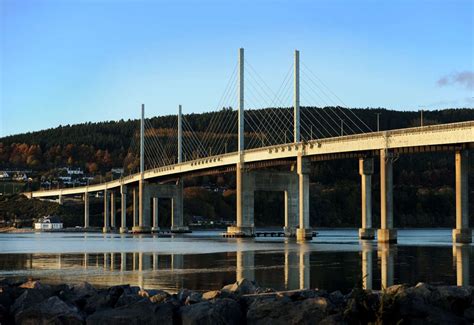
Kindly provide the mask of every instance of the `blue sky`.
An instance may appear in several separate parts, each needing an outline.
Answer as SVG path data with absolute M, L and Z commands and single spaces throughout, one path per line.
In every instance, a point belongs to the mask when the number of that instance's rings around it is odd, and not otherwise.
M 474 0 L 405 0 L 381 1 L 377 0 L 245 1 L 57 0 L 0 0 L 0 136 L 82 122 L 138 118 L 140 104 L 145 102 L 148 116 L 175 113 L 178 104 L 182 104 L 184 113 L 215 110 L 236 63 L 238 47 L 244 47 L 246 59 L 271 88 L 277 89 L 292 63 L 294 49 L 301 50 L 301 61 L 350 107 L 383 107 L 401 110 L 418 110 L 420 105 L 432 109 L 447 107 L 474 107 Z M 302 104 L 320 104 L 302 96 Z

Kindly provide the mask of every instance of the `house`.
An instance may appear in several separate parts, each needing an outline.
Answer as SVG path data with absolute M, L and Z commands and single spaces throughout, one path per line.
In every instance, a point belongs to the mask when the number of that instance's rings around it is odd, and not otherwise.
M 34 229 L 39 230 L 63 229 L 63 224 L 57 216 L 46 216 L 39 219 L 38 220 L 34 225 Z

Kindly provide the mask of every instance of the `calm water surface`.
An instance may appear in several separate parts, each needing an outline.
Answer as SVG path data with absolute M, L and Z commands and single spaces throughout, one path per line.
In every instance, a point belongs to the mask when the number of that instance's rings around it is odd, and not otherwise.
M 128 235 L 88 233 L 50 233 L 0 234 L 0 277 L 30 276 L 52 283 L 70 283 L 87 281 L 99 286 L 103 285 L 128 284 L 149 288 L 157 288 L 176 291 L 183 287 L 198 290 L 217 289 L 242 277 L 256 280 L 261 286 L 274 288 L 279 290 L 315 287 L 331 291 L 338 290 L 346 292 L 362 281 L 364 286 L 375 289 L 398 283 L 415 284 L 420 281 L 438 284 L 454 284 L 465 285 L 474 282 L 473 278 L 469 271 L 471 264 L 472 245 L 451 245 L 451 229 L 398 230 L 399 243 L 395 245 L 379 245 L 374 241 L 359 241 L 357 229 L 343 230 L 318 230 L 318 237 L 304 244 L 282 238 L 226 239 L 220 237 L 220 231 L 199 231 L 189 234 L 166 238 L 149 235 L 132 236 Z

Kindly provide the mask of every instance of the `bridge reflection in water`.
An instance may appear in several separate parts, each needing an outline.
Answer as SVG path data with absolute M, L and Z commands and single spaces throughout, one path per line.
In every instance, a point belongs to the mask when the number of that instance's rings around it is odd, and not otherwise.
M 366 289 L 376 289 L 385 288 L 398 283 L 416 284 L 419 280 L 462 286 L 468 286 L 470 282 L 470 263 L 471 245 L 454 244 L 450 255 L 448 247 L 410 247 L 369 242 L 361 241 L 359 251 L 320 252 L 312 250 L 310 244 L 293 245 L 285 242 L 283 250 L 273 251 L 261 251 L 249 250 L 245 243 L 245 239 L 238 239 L 235 252 L 228 252 L 208 254 L 162 254 L 154 252 L 127 252 L 64 254 L 24 254 L 22 264 L 18 269 L 10 267 L 10 272 L 36 277 L 52 283 L 87 281 L 99 286 L 108 286 L 120 284 L 128 284 L 148 288 L 159 288 L 174 291 L 184 287 L 201 290 L 211 290 L 244 278 L 257 281 L 261 286 L 274 287 L 280 290 L 291 290 L 317 287 L 333 290 L 340 287 L 345 292 L 359 284 Z M 0 277 L 12 262 L 3 254 L 0 259 Z M 429 262 L 420 264 L 411 263 L 410 259 L 425 259 Z M 420 256 L 415 256 L 414 251 L 428 249 Z M 431 249 L 439 250 L 439 254 L 434 254 Z M 452 254 L 452 262 L 446 264 L 449 258 Z

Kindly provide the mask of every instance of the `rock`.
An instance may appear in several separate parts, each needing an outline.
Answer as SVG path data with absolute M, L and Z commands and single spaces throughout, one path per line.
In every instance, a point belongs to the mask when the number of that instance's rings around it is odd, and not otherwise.
M 184 303 L 188 297 L 189 296 L 193 293 L 193 291 L 186 289 L 181 289 L 177 294 L 177 299 L 182 303 Z
M 232 284 L 228 285 L 227 285 L 222 288 L 222 291 L 226 291 L 232 293 L 239 294 L 237 295 L 253 294 L 257 293 L 259 287 L 255 284 L 256 283 L 245 278 L 244 278 Z
M 244 319 L 239 305 L 236 301 L 226 298 L 211 301 L 207 301 L 185 306 L 180 308 L 180 315 L 182 325 L 201 324 L 241 324 Z
M 247 313 L 247 324 L 312 324 L 320 322 L 323 319 L 327 317 L 328 311 L 331 307 L 330 301 L 326 298 L 322 297 L 310 298 L 303 300 L 292 301 L 287 297 L 263 301 L 255 300 L 250 306 Z
M 441 286 L 436 288 L 439 294 L 439 298 L 432 303 L 438 306 L 459 316 L 463 315 L 465 309 L 467 309 L 471 304 L 471 289 L 463 287 L 451 286 Z
M 154 295 L 149 297 L 150 301 L 154 303 L 160 303 L 165 301 L 170 295 L 170 294 L 166 292 L 161 290 L 157 290 L 155 294 Z
M 21 296 L 17 298 L 13 304 L 10 309 L 11 314 L 16 314 L 31 306 L 42 302 L 46 299 L 50 297 L 49 296 L 45 296 L 43 292 L 39 290 L 25 290 Z
M 134 324 L 173 324 L 173 307 L 169 304 L 152 304 L 148 299 L 143 299 L 130 305 L 124 306 L 118 308 L 99 311 L 91 315 L 87 319 L 87 324 L 96 324 L 100 325 L 105 324 L 115 324 L 119 325 Z
M 119 298 L 116 303 L 114 308 L 131 305 L 140 301 L 145 300 L 150 300 L 146 297 L 144 297 L 139 295 L 133 294 L 129 294 L 123 293 Z
M 87 314 L 91 314 L 97 311 L 114 307 L 120 297 L 124 292 L 124 290 L 115 288 L 114 290 L 99 291 L 96 295 L 86 298 L 83 309 Z
M 202 294 L 197 292 L 193 292 L 186 298 L 185 303 L 185 305 L 188 305 L 198 303 L 202 301 Z
M 7 324 L 12 322 L 9 319 L 9 315 L 8 308 L 1 304 L 0 305 L 0 324 Z
M 334 325 L 347 324 L 342 315 L 343 314 L 337 313 L 339 314 L 334 314 L 327 317 L 322 320 L 319 324 L 320 325 Z
M 32 305 L 15 315 L 15 322 L 18 324 L 83 324 L 83 319 L 76 308 L 68 305 L 56 296 L 53 296 L 40 303 Z
M 471 305 L 471 306 L 466 309 L 465 308 L 464 314 L 463 316 L 469 321 L 474 322 L 474 306 Z
M 34 289 L 47 290 L 51 290 L 51 286 L 42 284 L 40 281 L 34 280 L 30 280 L 24 283 L 19 286 L 20 288 L 29 289 Z
M 202 299 L 205 300 L 210 300 L 215 299 L 221 297 L 222 293 L 220 290 L 212 290 L 214 291 L 209 291 L 202 294 Z
M 93 296 L 97 294 L 97 290 L 90 284 L 87 282 L 80 282 L 82 283 L 74 284 L 71 288 L 71 290 L 79 297 L 89 297 Z

